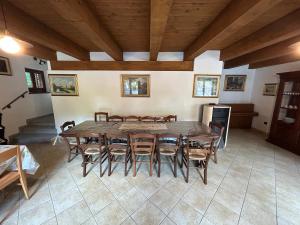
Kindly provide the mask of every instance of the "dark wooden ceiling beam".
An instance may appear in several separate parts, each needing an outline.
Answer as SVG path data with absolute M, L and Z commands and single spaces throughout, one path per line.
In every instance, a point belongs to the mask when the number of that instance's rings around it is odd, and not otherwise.
M 226 61 L 237 57 L 266 47 L 285 40 L 296 36 L 300 35 L 300 8 L 292 13 L 272 23 L 272 24 L 268 25 L 235 43 L 230 46 L 226 47 L 225 49 L 221 50 L 221 57 L 220 55 L 221 60 Z
M 101 49 L 111 56 L 114 60 L 123 60 L 123 52 L 119 46 L 114 40 L 110 34 L 99 21 L 99 20 L 86 1 L 80 0 L 64 0 L 60 1 L 46 1 L 50 6 L 56 12 L 64 19 L 70 23 L 73 27 L 75 29 L 81 33 L 81 35 L 85 35 L 92 42 Z
M 201 34 L 185 51 L 185 60 L 191 60 L 211 48 L 216 40 L 220 41 L 225 39 L 236 32 L 243 27 L 255 19 L 259 16 L 264 13 L 273 6 L 283 1 L 281 0 L 255 0 L 251 1 L 247 0 L 232 0 L 216 18 Z
M 51 61 L 51 69 L 54 70 L 125 70 L 146 71 L 193 71 L 193 61 Z
M 249 69 L 256 69 L 271 66 L 288 63 L 291 62 L 300 61 L 300 54 L 298 54 L 296 53 L 285 56 L 278 57 L 271 59 L 270 59 L 263 61 L 254 63 L 249 65 Z
M 34 44 L 35 45 L 31 48 L 24 48 L 22 52 L 20 53 L 25 54 L 31 56 L 32 56 L 47 60 L 56 60 L 57 58 L 56 53 L 57 52 L 53 50 L 40 45 Z
M 157 60 L 158 54 L 163 40 L 163 36 L 165 31 L 169 15 L 173 2 L 173 0 L 151 0 L 150 19 L 150 60 L 153 61 Z
M 224 62 L 224 68 L 226 69 L 235 67 L 243 65 L 249 64 L 266 60 L 271 59 L 275 57 L 279 57 L 291 54 L 296 50 L 290 46 L 300 41 L 300 35 L 295 37 L 261 49 L 241 56 Z
M 29 42 L 34 42 L 53 50 L 62 52 L 81 60 L 89 60 L 89 52 L 70 40 L 66 38 L 50 28 L 41 23 L 35 19 L 18 8 L 11 4 L 6 1 L 3 1 L 3 5 L 7 26 L 8 32 L 20 39 Z M 4 29 L 4 25 L 3 18 L 1 18 L 1 28 Z

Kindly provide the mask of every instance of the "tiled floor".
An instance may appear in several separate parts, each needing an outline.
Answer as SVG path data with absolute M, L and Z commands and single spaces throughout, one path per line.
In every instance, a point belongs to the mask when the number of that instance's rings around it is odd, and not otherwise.
M 112 225 L 116 224 L 129 225 L 139 224 L 152 225 L 176 225 L 192 224 L 211 225 L 216 224 L 267 225 L 271 224 L 285 225 L 300 224 L 300 157 L 281 149 L 264 141 L 264 137 L 255 132 L 238 130 L 231 130 L 227 149 L 219 153 L 219 163 L 215 164 L 210 160 L 207 186 L 204 185 L 196 170 L 192 170 L 190 182 L 185 184 L 180 170 L 178 178 L 173 178 L 169 165 L 164 164 L 161 177 L 149 177 L 147 165 L 140 166 L 137 177 L 133 178 L 131 173 L 125 178 L 123 174 L 123 164 L 119 164 L 113 172 L 112 176 L 108 177 L 106 172 L 105 177 L 99 178 L 99 169 L 96 165 L 85 178 L 82 177 L 81 158 L 78 157 L 70 163 L 66 162 L 65 146 L 61 144 L 54 147 L 49 144 L 42 144 L 29 146 L 32 151 L 42 166 L 35 178 L 30 180 L 32 196 L 30 200 L 24 200 L 24 195 L 17 186 L 5 191 L 5 197 L 0 206 L 0 224 L 5 224 L 34 225 L 78 224 L 87 225 Z

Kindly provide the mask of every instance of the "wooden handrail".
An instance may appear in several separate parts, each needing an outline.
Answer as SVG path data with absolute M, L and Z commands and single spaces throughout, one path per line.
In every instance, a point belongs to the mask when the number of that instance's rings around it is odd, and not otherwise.
M 27 92 L 29 91 L 24 91 L 23 93 L 14 99 L 9 103 L 3 107 L 2 106 L 2 110 L 4 110 L 8 108 L 11 108 L 11 105 L 19 99 L 21 98 L 25 98 L 25 94 L 29 93 Z

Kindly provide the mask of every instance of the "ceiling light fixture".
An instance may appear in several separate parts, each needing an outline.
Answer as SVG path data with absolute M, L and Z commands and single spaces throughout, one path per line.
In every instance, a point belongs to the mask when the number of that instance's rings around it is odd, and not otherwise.
M 297 42 L 289 46 L 289 48 L 294 49 L 298 55 L 299 53 L 300 55 L 300 42 Z

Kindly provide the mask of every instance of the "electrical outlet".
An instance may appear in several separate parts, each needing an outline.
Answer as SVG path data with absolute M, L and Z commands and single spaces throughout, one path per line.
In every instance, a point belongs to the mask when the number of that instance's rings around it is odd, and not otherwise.
M 268 123 L 269 122 L 264 122 L 264 125 L 267 125 Z

